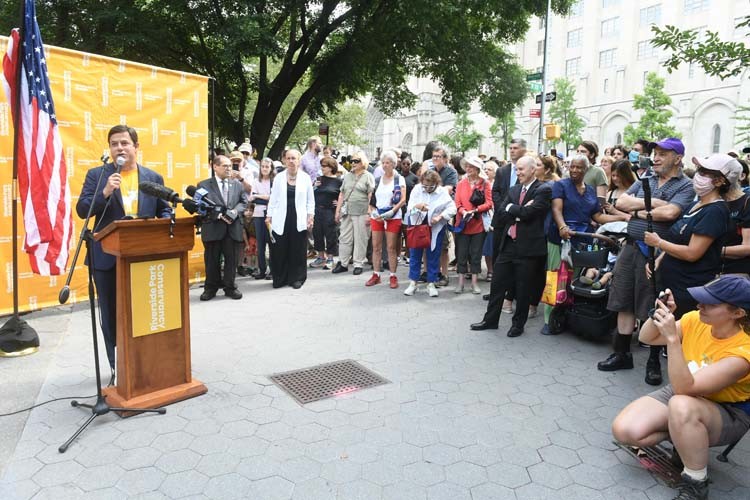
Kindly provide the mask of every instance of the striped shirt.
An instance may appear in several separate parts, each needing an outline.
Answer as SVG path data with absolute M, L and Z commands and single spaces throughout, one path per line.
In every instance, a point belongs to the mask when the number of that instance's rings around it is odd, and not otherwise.
M 675 220 L 679 219 L 681 215 L 695 200 L 695 194 L 691 179 L 684 175 L 681 168 L 676 174 L 659 187 L 659 177 L 655 176 L 647 178 L 651 189 L 653 199 L 660 199 L 679 206 L 681 210 L 681 214 L 671 221 L 653 221 L 653 230 L 662 238 L 666 236 Z M 644 234 L 647 229 L 647 219 L 632 217 L 628 223 L 627 229 L 628 235 L 631 239 L 643 240 Z M 638 180 L 628 189 L 627 194 L 643 199 L 644 195 L 642 180 Z M 639 215 L 645 216 L 645 211 L 640 211 Z

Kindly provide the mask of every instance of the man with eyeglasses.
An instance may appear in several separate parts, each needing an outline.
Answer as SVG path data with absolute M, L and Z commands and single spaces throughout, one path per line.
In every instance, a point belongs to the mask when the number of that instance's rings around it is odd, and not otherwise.
M 432 154 L 432 168 L 439 174 L 442 184 L 446 189 L 452 198 L 455 196 L 455 191 L 458 180 L 458 174 L 454 167 L 449 164 L 449 157 L 450 153 L 447 147 L 442 145 L 438 145 L 434 147 Z M 440 272 L 438 278 L 437 286 L 442 287 L 447 286 L 449 282 L 448 275 L 448 251 L 449 247 L 453 241 L 452 232 L 448 231 L 443 239 L 443 248 L 440 260 Z
M 637 181 L 613 203 L 617 209 L 631 214 L 627 229 L 627 242 L 620 252 L 614 269 L 607 306 L 609 310 L 617 312 L 617 333 L 614 337 L 614 353 L 598 364 L 599 371 L 613 371 L 633 368 L 633 359 L 629 349 L 635 327 L 636 319 L 645 322 L 655 301 L 654 288 L 646 275 L 646 267 L 648 250 L 643 240 L 648 226 L 645 208 L 643 183 L 648 181 L 652 195 L 652 205 L 653 231 L 663 237 L 667 235 L 672 225 L 693 202 L 695 195 L 691 179 L 682 173 L 682 161 L 685 149 L 681 139 L 669 138 L 648 145 L 654 150 L 654 174 Z M 662 377 L 659 357 L 662 347 L 652 347 L 646 367 L 646 384 L 661 385 Z
M 214 158 L 212 165 L 214 177 L 199 182 L 198 187 L 209 191 L 207 197 L 221 208 L 221 213 L 204 221 L 202 225 L 201 236 L 204 246 L 204 259 L 206 278 L 203 292 L 200 297 L 200 301 L 207 301 L 214 298 L 219 288 L 223 288 L 225 295 L 233 299 L 242 299 L 242 294 L 236 287 L 235 280 L 240 249 L 243 242 L 243 229 L 241 217 L 247 205 L 247 197 L 242 185 L 238 180 L 232 178 L 232 163 L 228 157 L 221 155 Z M 224 264 L 222 271 L 221 266 L 222 256 Z

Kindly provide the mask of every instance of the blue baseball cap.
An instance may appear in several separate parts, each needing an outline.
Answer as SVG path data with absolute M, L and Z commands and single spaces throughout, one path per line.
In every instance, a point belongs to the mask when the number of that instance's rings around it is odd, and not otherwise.
M 658 142 L 650 142 L 648 147 L 652 150 L 657 147 L 666 150 L 671 150 L 675 152 L 680 155 L 684 155 L 685 149 L 684 145 L 680 139 L 671 137 L 673 138 L 666 138 Z
M 750 309 L 750 279 L 745 275 L 724 275 L 710 282 L 703 286 L 691 287 L 687 289 L 690 294 L 697 302 L 705 304 L 718 304 L 725 303 L 745 309 Z

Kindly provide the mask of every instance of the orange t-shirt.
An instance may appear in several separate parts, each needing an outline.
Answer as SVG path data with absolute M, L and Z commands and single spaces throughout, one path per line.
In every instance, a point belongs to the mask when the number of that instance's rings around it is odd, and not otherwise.
M 139 193 L 138 182 L 138 170 L 136 169 L 125 171 L 120 171 L 121 177 L 122 177 L 120 187 L 124 210 L 126 216 L 137 216 L 138 212 L 138 197 Z
M 750 361 L 750 336 L 740 329 L 732 336 L 726 339 L 716 339 L 711 332 L 711 326 L 701 322 L 698 311 L 692 311 L 682 316 L 680 322 L 682 333 L 682 349 L 690 370 L 693 374 L 702 368 L 729 357 L 739 357 Z M 750 373 L 744 378 L 714 394 L 704 396 L 708 399 L 718 403 L 731 403 L 742 402 L 750 400 Z

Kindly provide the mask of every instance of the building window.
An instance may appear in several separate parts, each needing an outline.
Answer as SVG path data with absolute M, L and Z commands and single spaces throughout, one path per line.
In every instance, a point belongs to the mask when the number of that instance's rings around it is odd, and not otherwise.
M 709 6 L 709 0 L 684 0 L 684 9 L 685 13 L 692 13 L 707 10 Z
M 615 35 L 616 30 L 619 23 L 619 17 L 612 17 L 614 18 L 607 19 L 601 22 L 601 38 L 607 38 Z
M 693 79 L 695 75 L 695 64 L 694 62 L 690 62 L 689 64 L 688 71 L 688 77 L 689 79 Z
M 603 93 L 607 94 L 609 91 L 609 79 L 605 78 L 603 84 Z
M 567 48 L 573 48 L 581 46 L 582 36 L 582 29 L 578 29 L 567 32 Z
M 571 18 L 580 17 L 582 13 L 583 1 L 584 0 L 577 0 L 571 7 L 569 17 Z
M 647 83 L 647 79 L 648 77 L 649 71 L 644 71 L 643 74 L 642 81 L 642 85 L 645 89 Z
M 640 60 L 656 57 L 658 56 L 658 49 L 651 44 L 651 40 L 646 40 L 638 43 L 637 55 L 637 59 Z
M 580 65 L 581 57 L 576 57 L 578 58 L 574 58 L 566 60 L 566 69 L 565 73 L 566 77 L 574 76 L 579 74 L 580 70 Z
M 544 54 L 544 40 L 539 40 L 537 46 L 537 55 L 539 55 L 540 56 Z
M 538 17 L 538 29 L 540 29 L 540 30 L 545 28 L 545 19 L 544 17 L 540 17 L 539 19 Z
M 610 50 L 601 51 L 599 57 L 599 68 L 609 68 L 615 65 L 615 61 L 616 53 L 616 49 L 608 49 Z
M 619 131 L 618 133 L 617 131 L 615 139 L 615 144 L 622 144 L 622 135 Z
M 657 4 L 655 5 L 640 9 L 640 26 L 647 26 L 653 24 L 659 24 L 661 16 L 661 4 Z
M 719 153 L 720 151 L 721 133 L 721 129 L 719 125 L 715 124 L 712 130 L 712 153 Z
M 621 2 L 621 0 L 602 0 L 602 8 L 606 9 L 607 8 L 613 7 L 619 5 Z

